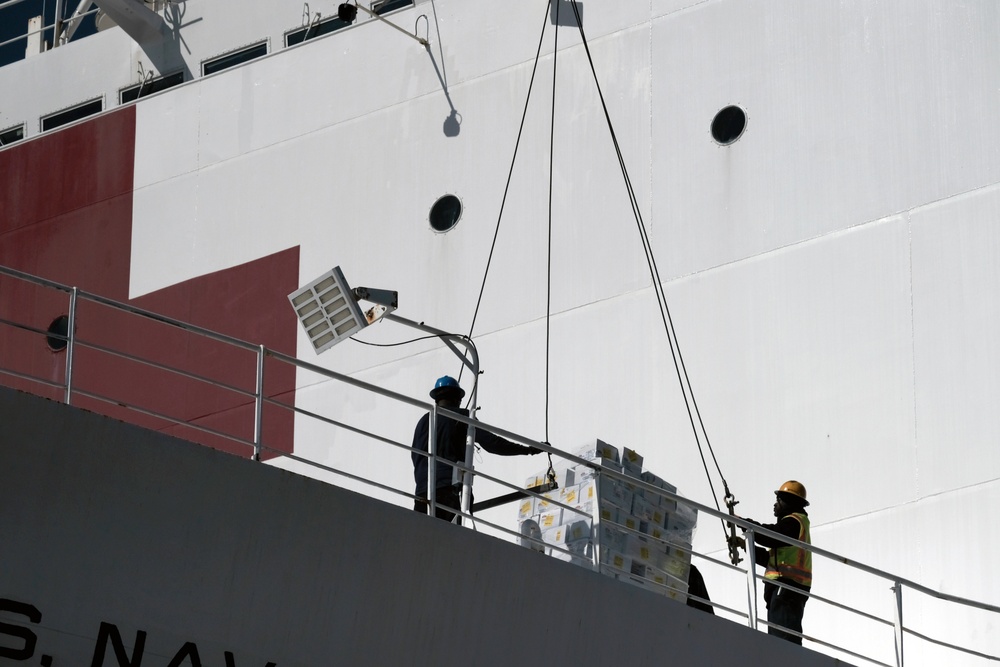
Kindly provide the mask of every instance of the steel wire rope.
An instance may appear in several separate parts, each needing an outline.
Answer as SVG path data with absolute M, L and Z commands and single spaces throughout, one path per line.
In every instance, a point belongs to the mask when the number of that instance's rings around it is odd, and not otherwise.
M 570 0 L 580 33 L 581 40 L 593 75 L 595 84 L 622 173 L 650 271 L 657 300 L 689 419 L 716 508 L 721 510 L 702 447 L 698 429 L 699 425 L 716 468 L 728 495 L 728 486 L 711 444 L 701 416 L 679 344 L 648 235 L 613 125 L 598 78 L 577 5 L 577 0 Z M 725 520 L 720 520 L 725 534 L 726 524 Z M 694 424 L 697 415 L 698 427 Z
M 498 238 L 502 219 L 515 165 L 537 72 L 552 0 L 548 1 L 546 5 L 542 27 L 537 46 L 527 93 L 518 132 L 501 203 L 494 234 L 473 316 L 468 335 L 471 340 L 477 320 Z M 545 442 L 548 442 L 548 316 L 546 322 L 546 395 L 545 418 Z M 549 475 L 550 481 L 554 481 L 554 470 L 551 454 L 547 452 L 549 467 Z M 550 191 L 549 195 L 550 227 L 549 232 L 551 241 L 551 156 L 550 159 Z M 558 19 L 556 29 L 556 39 L 558 35 Z M 459 374 L 460 381 L 464 367 Z M 554 52 L 554 71 L 556 57 Z M 555 92 L 553 83 L 553 97 Z M 558 4 L 556 10 L 558 15 Z
M 555 0 L 555 22 L 553 56 L 552 85 L 550 117 L 550 139 L 548 189 L 546 289 L 545 383 L 545 441 L 549 442 L 550 370 L 551 310 L 552 254 L 552 237 L 553 219 L 552 215 L 554 160 L 554 142 L 557 88 L 558 41 L 559 31 L 559 0 Z M 551 454 L 549 460 L 551 469 Z
M 472 337 L 482 300 L 497 241 L 517 155 L 521 140 L 539 62 L 551 0 L 547 5 L 541 33 L 538 44 L 537 49 L 519 128 L 498 216 L 493 239 L 488 257 L 480 290 L 469 331 L 468 337 Z

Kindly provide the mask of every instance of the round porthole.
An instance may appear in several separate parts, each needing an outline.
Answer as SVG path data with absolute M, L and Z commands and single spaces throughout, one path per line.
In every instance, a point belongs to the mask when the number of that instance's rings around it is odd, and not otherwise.
M 50 350 L 54 352 L 59 352 L 66 348 L 67 344 L 68 328 L 68 316 L 62 315 L 53 320 L 46 331 L 48 335 L 46 339 L 47 344 Z
M 452 229 L 460 220 L 463 209 L 461 200 L 455 195 L 448 194 L 441 197 L 434 203 L 430 210 L 429 217 L 430 224 L 433 230 L 440 233 L 446 232 Z
M 730 145 L 739 139 L 745 130 L 747 121 L 745 112 L 739 106 L 727 106 L 718 112 L 712 122 L 711 131 L 714 140 L 721 145 Z

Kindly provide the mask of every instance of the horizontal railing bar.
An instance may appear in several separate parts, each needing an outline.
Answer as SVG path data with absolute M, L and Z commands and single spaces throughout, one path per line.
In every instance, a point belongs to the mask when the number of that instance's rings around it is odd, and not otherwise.
M 63 384 L 57 382 L 53 382 L 39 377 L 28 375 L 12 370 L 0 368 L 0 374 L 16 377 L 20 379 L 45 385 L 54 388 L 64 388 Z
M 60 340 L 67 341 L 69 337 L 49 332 L 45 330 L 38 329 L 29 325 L 21 324 L 13 321 L 0 318 L 0 324 L 10 326 L 10 327 L 46 336 L 50 336 Z
M 692 556 L 697 556 L 701 559 L 725 568 L 731 570 L 745 574 L 747 570 L 731 564 L 732 562 L 720 560 L 706 554 L 702 554 L 692 551 Z M 748 616 L 748 614 L 744 614 L 744 616 Z
M 1 10 L 7 7 L 16 5 L 27 0 L 7 0 L 0 3 L 0 10 Z
M 259 346 L 237 338 L 216 332 L 209 329 L 188 323 L 125 303 L 82 290 L 78 290 L 78 297 L 96 303 L 110 307 L 200 335 L 220 342 L 224 342 L 254 352 L 258 352 Z M 59 283 L 41 278 L 10 268 L 0 266 L 0 274 L 9 275 L 36 284 L 56 289 L 60 291 L 69 292 L 73 289 Z
M 27 32 L 4 41 L 0 43 L 0 48 L 8 45 L 14 43 L 24 40 L 35 34 L 43 33 L 47 28 L 44 27 L 39 29 L 32 31 Z
M 109 404 L 114 404 L 126 409 L 130 410 L 166 421 L 174 425 L 186 427 L 237 442 L 253 448 L 255 443 L 231 434 L 226 433 L 188 421 L 182 421 L 155 411 L 122 402 L 115 399 L 81 389 L 74 388 L 72 393 L 102 401 Z
M 272 349 L 265 348 L 265 354 L 280 361 L 292 364 L 297 367 L 343 383 L 358 388 L 422 409 L 428 412 L 433 408 L 432 404 L 389 390 L 371 384 L 312 363 L 303 361 Z M 449 417 L 454 413 L 448 412 Z M 259 349 L 254 346 L 254 350 Z
M 785 589 L 794 593 L 805 596 L 810 599 L 816 599 L 842 609 L 878 622 L 888 626 L 893 626 L 895 623 L 880 618 L 862 610 L 849 607 L 842 604 L 815 594 L 810 591 L 806 591 L 799 588 L 788 583 L 773 579 L 768 579 L 761 575 L 754 572 L 754 578 L 763 583 Z M 745 572 L 745 570 L 740 569 L 740 571 Z
M 758 619 L 759 623 L 769 627 L 775 627 L 783 632 L 801 637 L 805 640 L 847 654 L 851 656 L 882 667 L 895 667 L 894 665 L 880 661 L 856 652 L 807 635 L 797 633 L 785 627 L 772 624 L 763 619 Z
M 719 609 L 731 614 L 741 619 L 746 619 L 750 616 L 746 611 L 742 611 L 731 608 L 721 603 L 710 600 L 704 600 L 696 596 L 691 595 L 694 599 L 707 603 L 715 609 Z
M 408 445 L 397 442 L 383 436 L 362 430 L 356 427 L 350 425 L 318 414 L 296 406 L 291 406 L 287 404 L 269 397 L 264 397 L 264 403 L 286 409 L 298 414 L 304 415 L 325 423 L 342 428 L 356 434 L 364 436 L 403 449 L 413 449 Z
M 226 343 L 255 353 L 260 347 L 240 339 L 215 332 L 206 328 L 184 322 L 143 309 L 139 308 L 81 290 L 78 294 L 79 298 L 106 306 L 120 309 L 126 312 L 211 339 L 220 342 Z
M 318 462 L 312 461 L 296 455 L 278 450 L 262 444 L 260 449 L 276 453 L 282 457 L 344 477 L 397 495 L 403 496 L 415 501 L 417 496 L 400 490 L 356 475 Z
M 807 594 L 809 599 L 814 599 L 849 612 L 862 616 L 868 619 L 882 624 L 888 626 L 894 626 L 893 622 L 881 618 L 863 610 L 852 608 L 819 595 L 810 592 Z M 792 587 L 787 587 L 791 590 L 797 590 Z M 798 593 L 805 593 L 799 590 Z
M 123 359 L 136 362 L 153 368 L 222 388 L 249 398 L 255 398 L 255 392 L 236 387 L 217 380 L 179 369 L 166 366 L 158 362 L 140 358 L 128 353 L 120 352 L 99 344 L 77 338 L 75 342 L 80 346 L 102 352 Z
M 38 29 L 21 34 L 0 43 L 1 47 L 26 39 L 32 35 L 43 33 L 54 28 L 55 24 L 47 24 Z M 73 16 L 62 19 L 63 27 L 68 27 L 73 24 L 92 14 L 96 14 L 99 8 L 95 8 L 86 12 Z M 50 50 L 59 46 L 58 39 L 56 44 L 50 47 Z M 0 4 L 0 10 L 6 5 Z M 20 2 L 24 0 L 14 0 Z
M 956 650 L 981 658 L 991 661 L 1000 661 L 1000 656 L 995 656 L 966 648 L 933 638 L 911 629 L 904 627 L 903 631 L 910 635 L 940 646 Z

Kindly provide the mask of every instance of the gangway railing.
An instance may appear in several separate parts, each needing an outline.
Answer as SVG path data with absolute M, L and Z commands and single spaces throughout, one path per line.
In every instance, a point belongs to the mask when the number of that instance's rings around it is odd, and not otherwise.
M 10 268 L 0 267 L 0 382 L 76 405 L 86 398 L 89 408 L 119 417 L 130 413 L 139 424 L 164 429 L 180 427 L 183 437 L 215 446 L 222 440 L 238 447 L 250 458 L 294 463 L 331 475 L 340 483 L 366 488 L 371 495 L 399 504 L 420 500 L 397 479 L 390 480 L 299 454 L 291 442 L 269 441 L 264 421 L 276 411 L 292 414 L 299 424 L 332 427 L 339 437 L 387 447 L 399 470 L 409 470 L 411 456 L 428 457 L 431 471 L 439 458 L 433 441 L 425 452 L 365 425 L 351 424 L 347 419 L 326 414 L 311 404 L 320 402 L 295 395 L 323 383 L 383 399 L 413 415 L 428 412 L 491 432 L 513 442 L 541 449 L 565 465 L 584 466 L 596 477 L 629 485 L 711 519 L 734 524 L 745 532 L 748 567 L 744 568 L 693 549 L 689 541 L 654 537 L 622 523 L 613 523 L 615 530 L 662 543 L 722 576 L 726 573 L 744 581 L 745 607 L 696 597 L 719 615 L 758 629 L 770 626 L 757 610 L 758 587 L 763 577 L 755 571 L 753 553 L 758 535 L 810 550 L 812 555 L 853 573 L 871 577 L 890 595 L 892 619 L 821 593 L 808 592 L 811 615 L 820 604 L 827 619 L 837 612 L 847 616 L 850 629 L 867 622 L 864 640 L 846 643 L 829 623 L 818 624 L 825 633 L 782 631 L 800 636 L 808 647 L 837 656 L 889 667 L 913 664 L 913 640 L 921 642 L 917 661 L 930 646 L 947 651 L 949 665 L 976 659 L 984 664 L 1000 662 L 996 655 L 922 632 L 904 623 L 904 604 L 916 594 L 947 604 L 949 614 L 987 613 L 986 627 L 1000 623 L 999 606 L 944 593 L 815 545 L 805 544 L 601 464 L 471 417 L 375 385 L 270 348 Z M 250 422 L 241 432 L 174 415 L 141 403 L 141 397 L 88 389 L 97 356 L 134 364 L 135 373 L 150 372 L 212 387 L 245 411 Z M 119 332 L 107 336 L 111 340 L 94 340 L 77 334 L 82 306 L 97 308 L 86 313 L 89 319 L 107 309 L 135 324 L 159 326 L 244 353 L 249 368 L 244 385 L 214 378 L 210 374 L 128 351 L 127 335 Z M 495 510 L 475 514 L 455 509 L 464 526 L 515 541 L 567 560 L 579 559 L 579 554 L 517 531 L 495 519 Z M 508 496 L 542 499 L 565 512 L 589 518 L 579 507 L 479 470 L 463 462 L 448 462 L 470 479 Z M 25 304 L 44 302 L 55 308 L 62 300 L 53 301 L 52 294 L 63 295 L 66 314 L 61 326 L 43 327 L 25 314 Z M 294 391 L 268 391 L 269 363 L 289 366 L 298 376 Z M 600 543 L 595 541 L 587 566 L 627 581 L 633 574 L 602 560 Z M 31 364 L 27 341 L 47 341 L 49 364 Z M 664 590 L 683 590 L 686 599 L 686 581 L 667 581 Z M 57 373 L 51 361 L 64 352 L 66 356 Z M 83 353 L 91 356 L 84 368 L 78 368 Z M 434 503 L 434 485 L 429 485 L 429 502 Z M 884 632 L 881 639 L 867 639 L 874 632 Z

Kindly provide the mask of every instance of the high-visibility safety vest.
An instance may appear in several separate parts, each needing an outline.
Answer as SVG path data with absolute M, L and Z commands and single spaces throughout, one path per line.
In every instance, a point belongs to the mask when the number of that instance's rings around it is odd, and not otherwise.
M 771 549 L 764 577 L 770 579 L 786 578 L 804 586 L 811 586 L 812 576 L 812 563 L 811 552 L 794 546 L 785 546 Z M 810 533 L 810 523 L 807 515 L 799 513 L 788 514 L 801 524 L 797 540 L 811 544 Z

